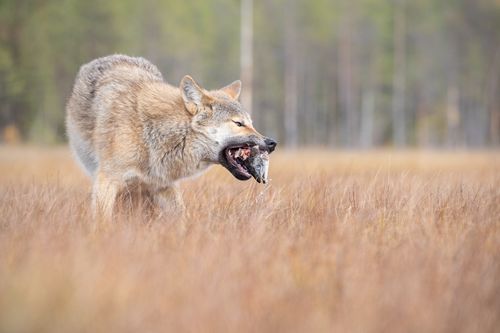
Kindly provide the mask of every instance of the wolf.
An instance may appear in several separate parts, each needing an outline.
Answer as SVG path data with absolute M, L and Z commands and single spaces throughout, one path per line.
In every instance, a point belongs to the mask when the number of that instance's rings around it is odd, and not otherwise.
M 178 191 L 178 181 L 200 173 L 212 165 L 221 165 L 239 180 L 251 179 L 247 164 L 238 157 L 251 147 L 257 147 L 261 152 L 272 153 L 277 145 L 276 141 L 261 134 L 253 127 L 251 117 L 238 101 L 242 83 L 238 80 L 218 90 L 205 90 L 191 76 L 185 75 L 177 88 L 166 82 L 157 67 L 144 58 L 121 55 L 111 55 L 96 59 L 82 66 L 77 75 L 71 96 L 66 104 L 66 128 L 70 146 L 77 160 L 93 180 L 92 195 L 92 211 L 94 216 L 112 217 L 120 193 L 138 187 L 150 193 L 154 205 L 163 209 L 182 209 L 183 203 Z

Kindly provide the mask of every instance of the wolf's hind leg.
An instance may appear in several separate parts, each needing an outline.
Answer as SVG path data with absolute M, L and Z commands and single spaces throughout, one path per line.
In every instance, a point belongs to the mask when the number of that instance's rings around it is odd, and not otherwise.
M 100 171 L 96 176 L 93 187 L 92 198 L 92 212 L 94 218 L 103 218 L 109 220 L 112 218 L 116 200 L 118 193 L 120 189 L 119 183 L 107 177 Z
M 185 207 L 182 198 L 181 194 L 176 185 L 172 185 L 161 190 L 156 193 L 154 197 L 154 201 L 157 206 L 164 212 L 181 213 L 184 211 Z

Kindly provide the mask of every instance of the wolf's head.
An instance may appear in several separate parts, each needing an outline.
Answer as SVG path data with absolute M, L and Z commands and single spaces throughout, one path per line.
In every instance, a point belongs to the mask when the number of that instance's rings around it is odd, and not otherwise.
M 205 160 L 214 163 L 219 163 L 229 170 L 236 177 L 242 181 L 252 177 L 246 166 L 236 156 L 240 150 L 249 147 L 258 146 L 261 151 L 267 151 L 271 153 L 275 148 L 277 143 L 272 139 L 262 136 L 252 125 L 252 121 L 249 115 L 238 101 L 241 89 L 241 81 L 236 81 L 218 90 L 208 91 L 202 88 L 189 76 L 185 76 L 180 83 L 181 94 L 186 108 L 191 115 L 191 129 L 202 136 L 206 151 Z

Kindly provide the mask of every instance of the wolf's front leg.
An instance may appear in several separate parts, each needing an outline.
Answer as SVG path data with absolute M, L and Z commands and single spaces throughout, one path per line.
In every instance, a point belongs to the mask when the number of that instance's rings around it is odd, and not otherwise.
M 120 187 L 118 182 L 114 181 L 101 172 L 98 172 L 96 178 L 94 182 L 92 194 L 92 213 L 94 218 L 103 218 L 106 220 L 111 220 L 115 206 L 116 199 L 119 191 Z
M 155 203 L 163 212 L 182 213 L 185 208 L 182 198 L 181 194 L 177 186 L 178 185 L 173 185 L 162 189 L 155 194 Z

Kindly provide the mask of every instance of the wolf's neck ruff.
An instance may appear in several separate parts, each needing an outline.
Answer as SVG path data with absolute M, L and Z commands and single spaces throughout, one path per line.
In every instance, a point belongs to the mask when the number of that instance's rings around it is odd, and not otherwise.
M 144 128 L 144 136 L 150 140 L 147 141 L 149 157 L 149 175 L 161 181 L 161 186 L 166 186 L 180 179 L 194 175 L 206 169 L 211 164 L 207 162 L 205 157 L 207 149 L 206 145 L 202 144 L 197 137 L 199 135 L 191 130 L 188 122 L 180 122 L 173 126 L 169 126 L 168 122 L 162 119 L 158 119 L 147 123 Z M 162 125 L 154 124 L 159 121 Z

